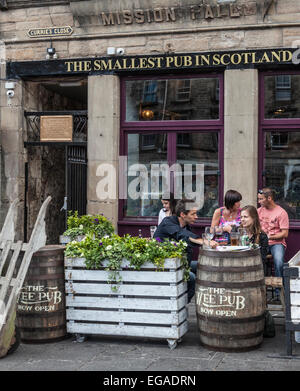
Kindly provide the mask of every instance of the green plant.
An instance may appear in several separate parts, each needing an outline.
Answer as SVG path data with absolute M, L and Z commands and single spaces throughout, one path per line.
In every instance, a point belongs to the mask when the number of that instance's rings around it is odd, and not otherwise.
M 65 253 L 66 257 L 84 257 L 87 269 L 98 269 L 103 267 L 103 261 L 106 260 L 105 268 L 109 273 L 108 281 L 111 285 L 113 290 L 117 290 L 118 285 L 121 281 L 120 271 L 122 270 L 122 260 L 127 259 L 131 268 L 138 270 L 147 262 L 153 263 L 159 271 L 164 269 L 164 263 L 166 258 L 180 258 L 184 271 L 184 280 L 187 281 L 189 277 L 189 268 L 186 256 L 186 242 L 182 241 L 177 242 L 168 240 L 152 239 L 151 240 L 127 235 L 124 238 L 114 234 L 109 237 L 105 237 L 98 239 L 93 238 L 92 234 L 87 234 L 84 240 L 80 242 L 73 241 L 67 244 Z
M 102 215 L 86 215 L 78 216 L 78 211 L 73 212 L 69 212 L 67 220 L 67 229 L 63 235 L 70 236 L 73 241 L 77 236 L 91 234 L 95 235 L 95 237 L 100 238 L 107 235 L 111 235 L 114 231 L 114 227 L 110 221 Z

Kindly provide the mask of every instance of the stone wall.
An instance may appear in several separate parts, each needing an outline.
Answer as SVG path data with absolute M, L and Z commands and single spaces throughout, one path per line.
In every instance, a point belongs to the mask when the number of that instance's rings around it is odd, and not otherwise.
M 25 160 L 23 145 L 23 82 L 19 81 L 16 83 L 15 90 L 16 97 L 12 102 L 8 102 L 3 79 L 0 83 L 0 114 L 1 144 L 1 199 L 0 224 L 2 225 L 10 205 L 14 200 L 18 198 L 20 202 L 18 206 L 18 213 L 17 217 L 18 225 L 18 229 L 20 226 L 22 230 L 18 230 L 15 240 L 23 240 L 22 232 L 24 213 L 24 190 L 25 186 L 24 167 L 24 158 Z M 2 65 L 1 75 L 4 80 L 5 75 Z
M 102 56 L 106 54 L 106 48 L 112 46 L 125 48 L 127 54 L 144 54 L 163 53 L 170 50 L 177 52 L 191 52 L 226 49 L 234 49 L 284 47 L 290 47 L 294 41 L 300 38 L 300 3 L 295 0 L 277 0 L 264 17 L 265 10 L 263 6 L 265 2 L 260 0 L 254 1 L 238 0 L 237 6 L 244 7 L 256 4 L 256 14 L 241 12 L 240 17 L 216 17 L 215 9 L 217 2 L 213 0 L 206 0 L 205 4 L 211 4 L 215 17 L 205 17 L 201 13 L 193 20 L 190 14 L 190 8 L 194 1 L 186 0 L 177 1 L 176 4 L 188 10 L 189 17 L 178 17 L 176 21 L 151 22 L 124 24 L 104 25 L 101 14 L 125 9 L 132 10 L 135 3 L 135 8 L 147 9 L 154 9 L 160 6 L 158 1 L 150 2 L 146 0 L 114 2 L 108 0 L 100 1 L 93 0 L 73 2 L 69 5 L 62 5 L 27 8 L 4 11 L 0 11 L 0 38 L 5 41 L 7 59 L 18 61 L 27 60 L 45 60 L 46 49 L 49 44 L 50 38 L 29 38 L 28 33 L 30 29 L 58 26 L 71 26 L 75 32 L 69 37 L 58 37 L 54 39 L 56 50 L 60 58 Z M 174 7 L 174 0 L 168 0 L 163 3 L 163 9 Z
M 0 11 L 0 39 L 5 43 L 5 60 L 16 61 L 44 60 L 51 40 L 47 37 L 30 38 L 27 32 L 31 29 L 64 26 L 70 26 L 74 30 L 73 35 L 53 38 L 53 44 L 60 59 L 105 56 L 108 46 L 125 48 L 125 53 L 129 55 L 156 54 L 170 52 L 180 53 L 223 50 L 291 47 L 300 37 L 300 0 L 276 0 L 269 9 L 265 7 L 269 2 L 262 0 L 237 0 L 232 9 L 226 6 L 218 11 L 216 0 L 206 0 L 201 8 L 195 8 L 195 0 L 134 0 L 111 1 L 107 0 L 88 0 L 86 1 L 72 1 L 68 4 L 58 5 L 49 5 Z M 89 146 L 89 161 L 88 210 L 92 213 L 102 212 L 116 223 L 117 219 L 117 202 L 99 202 L 96 195 L 97 178 L 96 174 L 98 165 L 102 162 L 109 162 L 118 167 L 117 157 L 119 152 L 119 81 L 117 76 L 89 76 L 89 139 L 94 141 Z M 252 187 L 247 202 L 255 203 L 255 187 L 257 183 L 257 113 L 254 98 L 257 98 L 258 85 L 256 72 L 248 71 L 246 79 L 241 71 L 225 71 L 225 100 L 229 97 L 231 92 L 236 90 L 237 80 L 243 80 L 253 93 L 246 103 L 250 105 L 240 119 L 244 129 L 235 124 L 239 118 L 237 108 L 244 110 L 243 101 L 237 94 L 234 98 L 237 106 L 228 105 L 225 111 L 225 191 L 230 187 Z M 1 103 L 2 183 L 2 199 L 5 206 L 17 195 L 23 196 L 24 183 L 23 116 L 24 107 L 41 110 L 47 106 L 52 109 L 58 106 L 52 96 L 42 93 L 38 99 L 29 96 L 23 88 L 22 82 L 17 81 L 16 97 L 12 106 L 7 106 L 3 82 L 1 88 Z M 245 177 L 231 177 L 233 162 L 230 156 L 237 158 L 244 157 L 244 169 L 248 170 L 250 161 L 251 181 L 246 183 Z M 241 139 L 240 148 L 231 155 L 231 137 L 241 138 L 243 130 L 249 138 L 251 147 L 248 151 L 247 138 Z M 133 8 L 143 10 L 144 14 L 134 12 Z M 178 8 L 173 15 L 172 7 Z M 22 100 L 26 94 L 26 105 Z M 32 86 L 32 94 L 34 90 L 37 86 Z M 104 152 L 99 154 L 99 147 Z M 2 78 L 5 73 L 2 69 Z

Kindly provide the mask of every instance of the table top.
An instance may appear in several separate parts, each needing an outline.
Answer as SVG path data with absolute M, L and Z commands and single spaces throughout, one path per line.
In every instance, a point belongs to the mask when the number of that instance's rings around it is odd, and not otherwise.
M 207 248 L 200 248 L 199 251 L 199 256 L 202 255 L 210 257 L 227 258 L 240 258 L 252 256 L 260 255 L 260 248 L 256 248 L 256 249 L 251 248 L 243 250 L 237 251 L 239 250 L 219 251 L 217 249 Z

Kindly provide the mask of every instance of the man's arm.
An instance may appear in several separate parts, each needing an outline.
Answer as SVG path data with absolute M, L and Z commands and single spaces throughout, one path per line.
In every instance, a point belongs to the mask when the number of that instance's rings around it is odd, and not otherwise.
M 278 234 L 268 235 L 268 239 L 273 240 L 279 240 L 285 238 L 289 237 L 288 236 L 289 230 L 287 229 L 281 229 L 281 232 L 277 233 Z
M 203 245 L 204 244 L 213 248 L 216 248 L 218 245 L 218 243 L 214 241 L 213 240 L 209 241 L 206 239 L 204 240 L 200 238 L 195 239 L 190 237 L 189 239 L 190 241 L 199 245 Z

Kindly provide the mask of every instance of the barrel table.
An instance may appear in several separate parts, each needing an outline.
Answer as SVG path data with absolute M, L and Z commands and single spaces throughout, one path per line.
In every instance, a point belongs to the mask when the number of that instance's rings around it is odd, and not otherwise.
M 67 334 L 66 329 L 65 294 L 64 265 L 64 252 L 65 246 L 59 245 L 48 245 L 41 248 L 33 255 L 23 287 L 20 293 L 17 308 L 17 325 L 20 329 L 21 341 L 25 343 L 44 343 L 57 341 L 65 338 Z
M 263 340 L 264 320 L 266 308 L 266 293 L 263 266 L 259 249 L 252 249 L 241 251 L 221 251 L 200 249 L 199 254 L 195 293 L 197 320 L 201 344 L 211 350 L 230 352 L 237 352 L 248 351 L 259 347 Z

